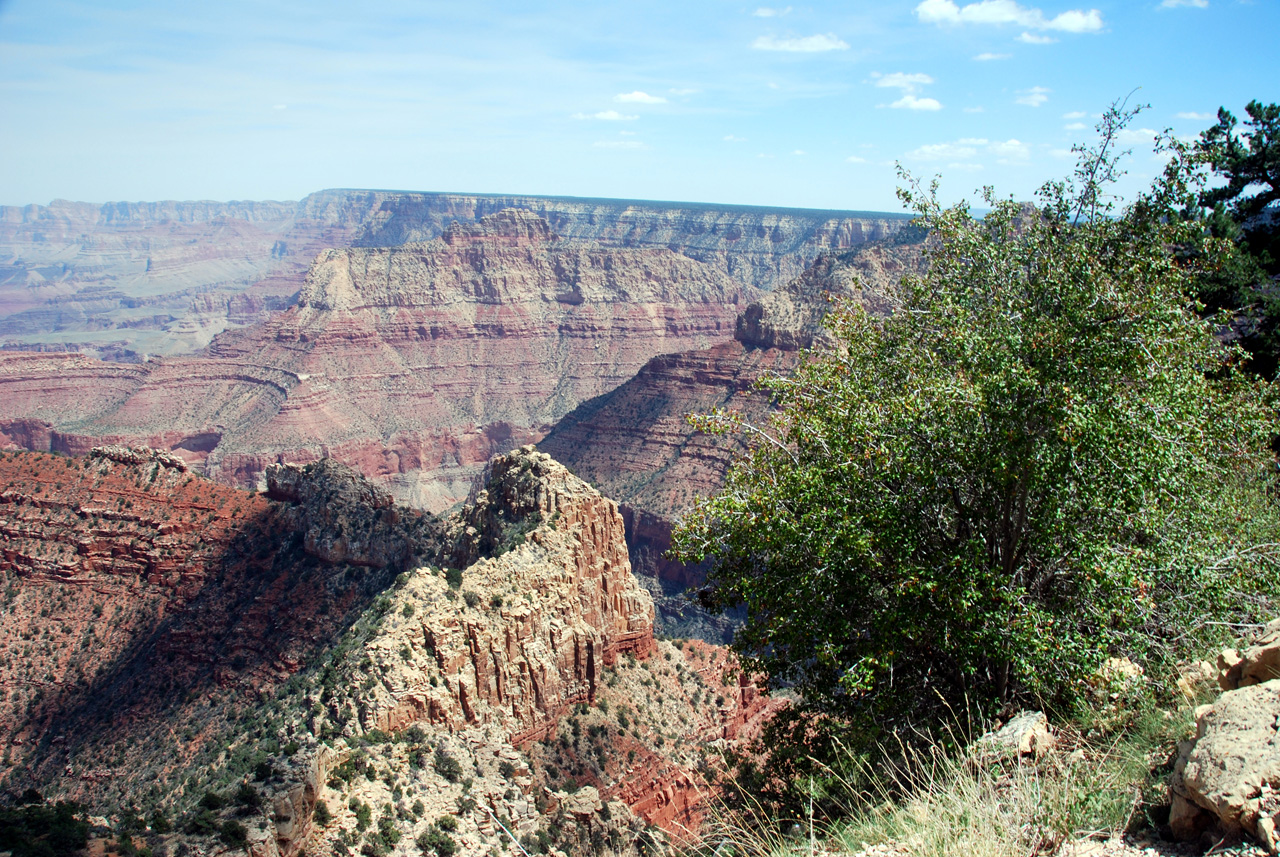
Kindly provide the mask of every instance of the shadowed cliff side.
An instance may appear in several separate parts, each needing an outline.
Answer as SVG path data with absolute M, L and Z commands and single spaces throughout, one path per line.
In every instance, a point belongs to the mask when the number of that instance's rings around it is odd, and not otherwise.
M 72 797 L 100 802 L 145 791 L 154 778 L 179 769 L 210 753 L 209 733 L 332 643 L 383 588 L 418 556 L 438 551 L 440 526 L 427 514 L 368 505 L 370 486 L 351 470 L 333 462 L 294 475 L 295 502 L 279 502 L 203 480 L 169 454 L 116 447 L 99 449 L 80 460 L 30 453 L 9 453 L 0 458 L 0 566 L 7 618 L 0 626 L 0 650 L 5 651 L 4 702 L 0 706 L 0 740 L 13 767 L 0 772 L 5 788 L 18 789 L 34 782 Z

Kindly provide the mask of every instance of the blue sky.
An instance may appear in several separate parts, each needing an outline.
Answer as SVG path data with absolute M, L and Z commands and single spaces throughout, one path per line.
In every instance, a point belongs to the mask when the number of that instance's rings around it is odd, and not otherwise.
M 897 211 L 895 160 L 922 176 L 941 174 L 944 197 L 954 200 L 990 183 L 1003 195 L 1029 196 L 1041 182 L 1070 172 L 1072 143 L 1089 140 L 1098 112 L 1140 86 L 1133 99 L 1151 104 L 1132 131 L 1129 187 L 1145 183 L 1157 168 L 1148 140 L 1157 129 L 1192 136 L 1209 125 L 1220 104 L 1240 115 L 1247 100 L 1280 101 L 1280 13 L 1274 0 L 1155 0 L 1097 3 L 930 0 L 757 5 L 725 2 L 484 2 L 238 2 L 0 0 L 0 204 L 46 203 L 50 200 L 291 199 L 328 187 L 546 194 Z

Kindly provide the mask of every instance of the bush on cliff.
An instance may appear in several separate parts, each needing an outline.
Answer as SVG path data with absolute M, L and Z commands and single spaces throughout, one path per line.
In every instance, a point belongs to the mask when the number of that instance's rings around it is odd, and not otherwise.
M 1238 370 L 1239 351 L 1220 343 L 1187 302 L 1197 271 L 1172 247 L 1202 247 L 1197 259 L 1220 259 L 1226 251 L 1198 226 L 1173 215 L 1198 188 L 1194 157 L 1178 141 L 1166 140 L 1169 168 L 1152 189 L 1122 211 L 1111 210 L 1105 190 L 1117 173 L 1114 145 L 1130 114 L 1113 107 L 1099 126 L 1103 142 L 1083 154 L 1074 180 L 1045 185 L 1036 208 L 985 195 L 990 213 L 976 220 L 964 204 L 944 209 L 930 190 L 913 185 L 901 194 L 932 234 L 929 273 L 904 281 L 899 305 L 890 318 L 874 318 L 855 305 L 841 305 L 827 318 L 836 346 L 816 353 L 793 377 L 768 381 L 782 408 L 716 496 L 702 503 L 680 524 L 675 537 L 677 559 L 710 564 L 704 599 L 711 607 L 747 606 L 747 620 L 734 639 L 745 669 L 800 692 L 800 703 L 774 726 L 803 745 L 765 778 L 775 783 L 802 775 L 805 759 L 834 734 L 865 742 L 930 726 L 969 710 L 978 721 L 1020 701 L 1068 710 L 1079 702 L 1088 677 L 1108 655 L 1151 661 L 1208 621 L 1255 608 L 1260 594 L 1276 592 L 1275 518 L 1266 497 L 1276 471 L 1266 443 L 1277 427 L 1270 387 Z M 708 430 L 735 426 L 731 414 L 702 420 Z

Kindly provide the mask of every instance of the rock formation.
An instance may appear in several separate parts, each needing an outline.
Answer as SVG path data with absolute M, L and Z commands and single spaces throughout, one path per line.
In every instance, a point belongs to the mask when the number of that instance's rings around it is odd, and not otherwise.
M 46 206 L 0 207 L 0 344 L 28 349 L 83 350 L 106 358 L 138 362 L 148 354 L 172 354 L 198 350 L 224 328 L 261 321 L 271 312 L 285 308 L 299 288 L 314 255 L 325 247 L 347 245 L 383 199 L 374 192 L 324 191 L 297 202 L 182 202 L 89 204 L 57 200 Z
M 438 238 L 455 222 L 467 223 L 508 208 L 526 210 L 544 218 L 555 232 L 567 238 L 612 247 L 669 249 L 709 265 L 742 283 L 767 290 L 791 281 L 821 252 L 842 250 L 890 237 L 909 223 L 910 215 L 871 212 L 792 209 L 668 202 L 504 195 L 403 193 L 386 195 L 354 241 L 357 246 L 392 246 Z
M 386 485 L 399 499 L 437 510 L 460 500 L 488 456 L 540 438 L 551 424 L 581 402 L 623 383 L 654 354 L 703 347 L 728 338 L 745 293 L 733 280 L 668 249 L 608 249 L 555 239 L 544 221 L 523 212 L 498 213 L 423 245 L 325 251 L 313 265 L 296 306 L 261 325 L 223 333 L 200 358 L 157 360 L 138 365 L 100 362 L 80 355 L 0 354 L 0 433 L 14 446 L 79 453 L 104 442 L 140 443 L 172 450 L 201 472 L 233 484 L 255 486 L 268 464 L 339 458 Z
M 470 852 L 509 847 L 512 837 L 574 853 L 635 854 L 665 836 L 688 836 L 706 807 L 700 752 L 753 733 L 778 705 L 746 681 L 727 679 L 733 665 L 724 649 L 655 641 L 652 603 L 631 574 L 617 505 L 530 447 L 493 459 L 465 507 L 444 526 L 393 503 L 386 493 L 335 461 L 271 467 L 267 495 L 253 495 L 195 477 L 175 455 L 149 450 L 110 447 L 79 462 L 45 454 L 7 453 L 0 457 L 0 477 L 9 480 L 0 510 L 7 616 L 1 640 L 10 665 L 1 735 L 10 763 L 0 788 L 38 787 L 51 798 L 78 797 L 112 818 L 168 816 L 176 832 L 146 834 L 159 854 L 193 846 L 209 854 L 241 840 L 257 856 L 336 853 L 446 837 Z
M 1243 656 L 1234 649 L 1224 649 L 1219 658 L 1218 684 L 1224 692 L 1213 702 L 1196 709 L 1196 737 L 1181 744 L 1170 787 L 1170 828 L 1181 839 L 1196 839 L 1206 832 L 1237 839 L 1243 835 L 1255 837 L 1272 855 L 1280 853 L 1280 739 L 1276 730 L 1280 717 L 1280 620 L 1274 620 L 1246 647 Z
M 838 249 L 886 236 L 906 223 L 902 215 L 541 197 L 468 195 L 327 189 L 295 202 L 176 202 L 95 204 L 55 201 L 46 206 L 0 207 L 0 347 L 45 351 L 82 351 L 107 359 L 129 361 L 195 351 L 224 329 L 256 323 L 291 304 L 315 255 L 324 248 L 396 246 L 442 238 L 455 221 L 467 224 L 510 207 L 542 215 L 561 236 L 609 248 L 665 248 L 701 261 L 741 283 L 767 289 L 794 276 L 822 249 Z
M 731 461 L 745 449 L 749 438 L 743 435 L 708 436 L 694 430 L 686 417 L 721 410 L 737 413 L 747 424 L 764 425 L 773 409 L 768 394 L 755 386 L 763 376 L 786 376 L 798 366 L 804 349 L 822 344 L 822 321 L 834 298 L 852 299 L 874 313 L 889 313 L 900 278 L 924 270 L 923 235 L 913 228 L 900 232 L 894 240 L 876 242 L 842 254 L 821 254 L 802 276 L 749 304 L 735 321 L 735 339 L 703 350 L 664 355 L 651 359 L 634 378 L 611 392 L 586 402 L 567 414 L 538 445 L 622 504 L 633 565 L 657 600 L 660 624 L 667 633 L 696 634 L 712 640 L 724 640 L 732 625 L 694 609 L 682 593 L 702 581 L 702 573 L 666 559 L 673 520 L 696 500 L 720 487 Z
M 440 529 L 429 516 L 403 509 L 393 516 L 360 503 L 359 475 L 333 467 L 306 473 L 307 493 L 325 495 L 321 519 L 304 504 L 279 503 L 194 476 L 170 453 L 108 447 L 77 460 L 45 454 L 5 453 L 0 461 L 0 572 L 6 621 L 0 624 L 4 695 L 0 705 L 0 743 L 11 763 L 26 766 L 0 772 L 16 788 L 24 775 L 43 778 L 63 773 L 59 788 L 69 796 L 106 798 L 138 786 L 154 769 L 197 757 L 205 749 L 200 726 L 180 741 L 173 724 L 196 723 L 196 703 L 206 694 L 255 692 L 291 674 L 337 635 L 415 556 L 439 551 Z M 147 758 L 102 750 L 116 745 L 119 729 L 154 743 Z M 349 549 L 336 557 L 332 540 L 307 540 L 320 524 L 344 536 Z

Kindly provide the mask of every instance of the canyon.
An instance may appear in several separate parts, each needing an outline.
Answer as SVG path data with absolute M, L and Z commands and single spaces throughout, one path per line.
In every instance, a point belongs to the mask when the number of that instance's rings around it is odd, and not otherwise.
M 773 410 L 770 393 L 759 385 L 763 379 L 787 377 L 800 363 L 805 350 L 825 342 L 822 321 L 834 300 L 850 301 L 873 315 L 890 313 L 903 276 L 922 274 L 926 263 L 924 235 L 910 228 L 887 240 L 873 242 L 845 252 L 821 254 L 801 275 L 746 306 L 736 319 L 734 339 L 706 349 L 661 355 L 650 360 L 633 378 L 606 394 L 583 403 L 560 420 L 538 446 L 621 504 L 633 566 L 657 602 L 660 627 L 668 634 L 690 634 L 726 643 L 732 636 L 733 617 L 711 617 L 691 603 L 685 592 L 702 584 L 703 571 L 666 558 L 674 521 L 698 499 L 719 490 L 732 462 L 756 439 L 746 426 L 767 430 Z M 717 414 L 725 432 L 710 434 L 693 425 L 688 416 Z
M 47 798 L 78 798 L 99 814 L 173 819 L 173 834 L 158 821 L 138 832 L 164 854 L 190 845 L 215 851 L 241 830 L 253 854 L 344 853 L 360 843 L 448 835 L 469 851 L 542 838 L 566 851 L 629 854 L 657 837 L 689 837 L 706 807 L 705 752 L 747 740 L 780 704 L 734 674 L 727 652 L 703 643 L 654 639 L 652 602 L 631 573 L 618 506 L 531 446 L 493 459 L 463 509 L 447 522 L 395 505 L 383 491 L 336 461 L 271 467 L 265 496 L 200 479 L 168 453 L 112 446 L 77 460 L 41 453 L 7 453 L 1 458 L 0 565 L 9 620 L 3 626 L 5 704 L 0 719 L 6 762 L 0 787 L 16 792 L 36 785 Z M 378 825 L 368 832 L 370 807 L 380 807 Z
M 148 357 L 197 352 L 224 329 L 254 324 L 291 305 L 316 254 L 328 248 L 397 246 L 440 238 L 453 222 L 471 223 L 509 207 L 536 213 L 567 239 L 609 247 L 664 248 L 708 264 L 745 285 L 767 289 L 794 276 L 822 249 L 845 247 L 888 236 L 906 221 L 901 215 L 866 212 L 800 210 L 580 198 L 325 189 L 297 201 L 87 203 L 58 200 L 46 205 L 0 206 L 0 348 L 81 352 L 106 359 L 138 362 Z

